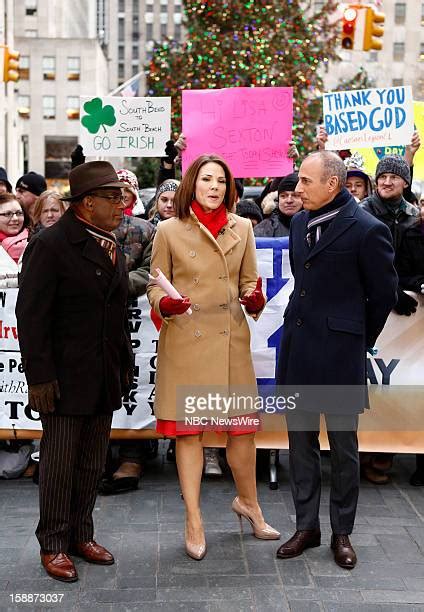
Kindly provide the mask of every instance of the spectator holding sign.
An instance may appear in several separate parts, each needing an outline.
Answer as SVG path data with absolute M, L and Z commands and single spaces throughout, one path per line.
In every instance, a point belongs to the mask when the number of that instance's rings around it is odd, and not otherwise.
M 203 465 L 202 428 L 185 427 L 183 414 L 177 415 L 177 390 L 188 385 L 204 394 L 217 388 L 229 390 L 237 384 L 256 389 L 256 381 L 250 350 L 250 333 L 240 302 L 244 305 L 248 314 L 256 319 L 264 308 L 265 302 L 257 272 L 255 246 L 251 222 L 232 213 L 236 197 L 233 177 L 224 159 L 214 155 L 202 155 L 191 163 L 174 198 L 176 217 L 159 224 L 153 245 L 152 274 L 159 268 L 183 297 L 179 299 L 170 298 L 157 284 L 148 285 L 148 296 L 153 309 L 163 320 L 159 337 L 155 405 L 158 433 L 177 436 L 176 455 L 179 478 L 186 509 L 186 552 L 190 557 L 200 560 L 206 555 L 206 543 L 200 509 L 200 487 Z M 265 523 L 257 499 L 255 465 L 256 455 L 254 437 L 257 427 L 235 424 L 227 429 L 227 460 L 233 474 L 238 494 L 232 505 L 233 512 L 251 522 L 255 536 L 262 539 L 278 539 L 280 534 Z M 192 315 L 184 314 L 192 305 Z
M 417 208 L 405 200 L 402 193 L 410 184 L 411 180 L 409 167 L 405 159 L 397 155 L 385 156 L 377 165 L 375 178 L 376 184 L 376 192 L 361 202 L 361 207 L 387 225 L 391 232 L 396 255 L 395 265 L 397 265 L 397 256 L 405 231 L 416 224 L 419 212 Z M 418 304 L 416 300 L 398 288 L 398 300 L 394 310 L 399 314 L 409 316 L 415 312 Z

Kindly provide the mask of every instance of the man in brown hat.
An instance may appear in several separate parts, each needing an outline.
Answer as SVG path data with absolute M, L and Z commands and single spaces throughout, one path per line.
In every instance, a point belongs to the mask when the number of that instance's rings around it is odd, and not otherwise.
M 71 206 L 56 224 L 35 236 L 25 251 L 16 311 L 23 366 L 28 384 L 29 406 L 40 414 L 43 430 L 40 451 L 40 518 L 36 532 L 40 544 L 41 563 L 52 578 L 68 582 L 78 580 L 77 571 L 68 553 L 76 555 L 92 563 L 108 565 L 114 562 L 112 554 L 94 541 L 92 513 L 96 497 L 96 488 L 104 467 L 113 411 L 121 407 L 121 398 L 131 381 L 133 359 L 127 325 L 126 306 L 128 283 L 124 257 L 116 247 L 115 237 L 111 232 L 121 223 L 124 205 L 120 183 L 113 167 L 108 162 L 96 161 L 82 164 L 71 171 L 69 178 L 71 195 L 67 198 Z

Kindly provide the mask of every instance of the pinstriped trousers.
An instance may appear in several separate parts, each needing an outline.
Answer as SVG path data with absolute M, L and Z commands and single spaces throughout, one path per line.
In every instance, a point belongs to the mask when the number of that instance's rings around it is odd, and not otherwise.
M 104 468 L 111 427 L 112 415 L 68 416 L 50 414 L 40 415 L 43 427 L 43 434 L 40 445 L 39 485 L 40 518 L 36 531 L 36 535 L 43 551 L 55 553 L 67 551 L 71 542 L 85 542 L 93 540 L 94 531 L 92 514 L 96 498 L 97 486 Z

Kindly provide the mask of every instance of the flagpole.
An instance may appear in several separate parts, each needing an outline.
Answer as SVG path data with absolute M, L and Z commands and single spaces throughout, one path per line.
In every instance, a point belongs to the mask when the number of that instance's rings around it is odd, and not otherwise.
M 114 96 L 140 78 L 144 73 L 144 71 L 140 71 L 135 75 L 113 90 L 106 95 L 110 96 Z

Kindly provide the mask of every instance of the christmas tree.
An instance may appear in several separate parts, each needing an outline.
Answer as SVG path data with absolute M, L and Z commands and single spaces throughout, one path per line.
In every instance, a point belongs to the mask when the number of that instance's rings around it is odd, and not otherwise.
M 331 60 L 337 60 L 337 41 L 339 25 L 331 21 L 331 17 L 338 3 L 328 0 L 319 12 L 305 12 L 308 3 L 291 0 L 184 0 L 184 22 L 187 32 L 186 41 L 182 44 L 169 39 L 154 48 L 152 59 L 146 72 L 148 95 L 171 96 L 173 111 L 173 129 L 176 134 L 181 130 L 181 90 L 245 86 L 292 86 L 294 90 L 294 118 L 293 135 L 301 152 L 314 148 L 316 127 L 321 115 L 321 102 L 320 95 L 323 90 L 323 82 L 320 70 Z

